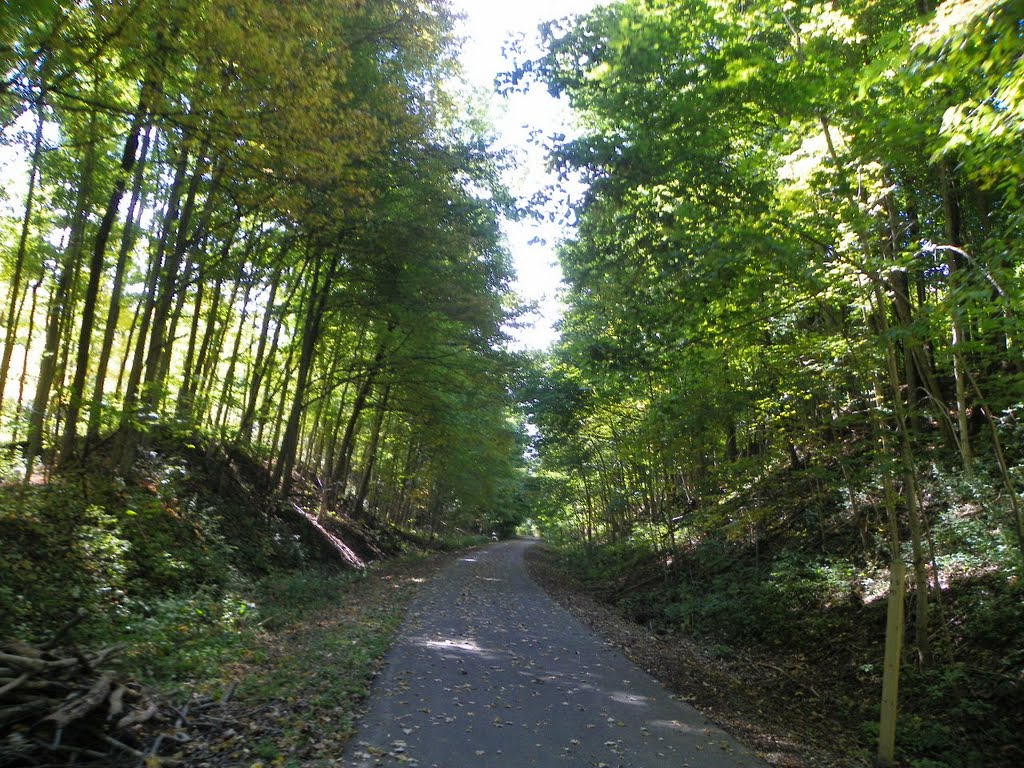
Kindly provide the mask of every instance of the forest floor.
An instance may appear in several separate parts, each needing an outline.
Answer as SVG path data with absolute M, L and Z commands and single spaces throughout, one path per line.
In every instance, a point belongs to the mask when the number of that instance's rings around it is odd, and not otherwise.
M 302 610 L 293 620 L 268 627 L 248 657 L 223 670 L 223 684 L 238 692 L 216 712 L 221 728 L 189 736 L 173 759 L 195 768 L 224 768 L 237 765 L 249 768 L 338 766 L 344 745 L 353 735 L 355 721 L 408 606 L 421 585 L 455 555 L 449 553 L 389 560 L 371 568 L 366 577 L 349 582 L 326 604 L 313 611 Z
M 224 670 L 223 683 L 237 684 L 237 694 L 216 713 L 227 727 L 194 736 L 175 757 L 196 768 L 336 766 L 345 745 L 352 737 L 371 684 L 418 588 L 458 554 L 448 553 L 413 559 L 387 560 L 338 592 L 336 600 L 313 612 L 303 612 L 295 621 L 268 627 L 254 653 Z M 682 637 L 660 637 L 599 601 L 560 567 L 556 550 L 540 544 L 529 549 L 525 558 L 530 576 L 560 604 L 666 686 L 775 766 L 782 768 L 858 768 L 869 763 L 856 755 L 856 746 L 843 737 L 844 725 L 829 718 L 828 692 L 794 680 L 787 686 L 778 686 L 780 670 L 769 658 L 719 658 L 715 651 Z M 793 686 L 806 685 L 805 696 L 792 697 Z
M 829 702 L 834 693 L 822 688 L 812 669 L 786 670 L 773 657 L 761 657 L 716 646 L 704 646 L 681 634 L 663 636 L 650 631 L 599 600 L 560 566 L 557 551 L 545 545 L 530 548 L 525 557 L 529 574 L 556 601 L 666 686 L 775 766 L 782 768 L 855 768 L 871 764 L 861 745 L 848 736 L 852 728 L 832 717 Z

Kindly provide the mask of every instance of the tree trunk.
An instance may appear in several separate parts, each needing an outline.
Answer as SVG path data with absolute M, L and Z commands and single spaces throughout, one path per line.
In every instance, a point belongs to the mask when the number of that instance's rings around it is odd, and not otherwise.
M 105 212 L 98 228 L 89 265 L 89 277 L 84 299 L 74 373 L 68 396 L 68 406 L 61 451 L 61 461 L 67 461 L 74 455 L 79 414 L 81 410 L 90 355 L 91 340 L 94 330 L 95 312 L 108 242 L 128 180 L 138 155 L 139 141 L 146 113 L 145 94 L 143 92 L 124 145 L 120 166 L 120 173 L 115 181 Z
M 165 221 L 166 228 L 161 238 L 157 260 L 163 263 L 159 285 L 158 295 L 154 308 L 148 348 L 141 385 L 141 401 L 147 412 L 156 413 L 163 398 L 163 382 L 161 374 L 165 357 L 172 342 L 168 333 L 168 326 L 171 321 L 171 311 L 179 290 L 179 277 L 181 273 L 199 184 L 207 164 L 200 152 L 181 206 L 179 211 L 177 197 Z M 183 143 L 175 177 L 183 177 L 187 167 L 187 143 Z M 173 245 L 170 244 L 170 229 L 175 229 Z M 180 189 L 180 182 L 174 186 Z
M 279 349 L 280 334 L 284 325 L 285 314 L 283 310 L 275 326 L 273 337 L 265 363 L 261 369 L 259 377 L 261 388 L 267 379 L 267 372 L 273 370 L 274 362 Z M 262 444 L 264 428 L 267 420 L 266 414 L 270 406 L 273 395 L 273 387 L 264 388 L 264 396 L 261 403 L 255 410 L 251 417 L 259 426 L 255 440 L 257 444 Z M 289 353 L 286 369 L 290 364 L 291 355 Z M 290 296 L 285 305 L 290 305 Z M 284 389 L 283 376 L 281 388 Z
M 23 407 L 28 374 L 28 367 L 33 338 L 35 333 L 35 320 L 38 302 L 38 292 L 42 282 L 41 276 L 31 288 L 31 300 L 30 304 L 27 334 L 27 339 L 24 349 L 21 374 L 19 378 L 17 405 L 19 413 Z M 22 423 L 21 418 L 15 420 L 13 436 L 13 442 L 18 442 L 19 427 Z
M 219 322 L 221 318 L 217 316 L 211 319 L 210 344 L 204 337 L 204 345 L 201 349 L 202 357 L 201 373 L 198 384 L 199 390 L 193 408 L 194 414 L 203 415 L 212 428 L 213 407 L 211 400 L 218 371 L 222 358 L 223 345 L 232 316 L 232 309 L 235 305 L 241 285 L 239 281 L 232 283 L 232 291 L 224 306 L 223 321 Z
M 285 493 L 290 489 L 291 475 L 295 460 L 301 420 L 305 406 L 306 391 L 315 351 L 318 342 L 327 299 L 332 288 L 336 266 L 332 260 L 326 267 L 322 266 L 323 254 L 316 254 L 317 266 L 314 270 L 305 321 L 303 327 L 302 342 L 294 395 L 272 478 L 273 483 Z M 321 267 L 324 272 L 322 281 L 318 278 Z
M 329 397 L 323 392 L 317 399 L 312 415 L 307 408 L 303 433 L 310 436 L 306 443 L 303 453 L 303 462 L 307 468 L 313 469 L 315 464 L 322 464 L 323 458 L 322 446 L 322 429 L 324 416 L 329 402 Z M 342 348 L 342 344 L 339 338 L 335 338 L 329 361 L 321 378 L 323 380 L 333 376 L 336 371 Z M 314 460 L 319 452 L 319 461 Z
M 967 401 L 966 365 L 963 351 L 964 335 L 962 315 L 957 296 L 957 285 L 960 280 L 961 261 L 955 251 L 948 251 L 950 305 L 952 333 L 951 345 L 952 349 L 959 445 L 964 470 L 970 473 L 973 463 L 973 455 L 969 430 L 969 417 Z M 947 237 L 950 245 L 960 250 L 963 246 L 962 227 L 962 215 L 954 168 L 948 159 L 942 163 L 943 197 Z
M 191 419 L 191 414 L 189 410 L 183 407 L 183 402 L 181 394 L 186 388 L 194 375 L 198 338 L 198 332 L 202 317 L 202 308 L 205 291 L 205 282 L 202 275 L 197 275 L 195 298 L 193 305 L 186 354 L 182 370 L 181 383 L 175 406 L 175 417 L 180 420 Z
M 274 425 L 272 437 L 268 447 L 268 454 L 272 456 L 279 453 L 288 392 L 287 382 L 292 378 L 294 367 L 295 346 L 291 344 L 288 351 L 282 373 L 280 392 L 275 404 L 275 410 L 273 419 L 261 419 L 258 440 L 262 442 L 263 429 L 268 421 Z
M 121 472 L 127 474 L 133 465 L 139 436 L 136 424 L 140 402 L 139 394 L 146 354 L 146 346 L 156 306 L 164 255 L 167 249 L 167 243 L 174 221 L 177 217 L 187 158 L 185 150 L 181 149 L 175 173 L 171 183 L 156 251 L 151 261 L 149 274 L 141 302 L 139 325 L 130 371 L 126 384 L 119 430 L 118 465 Z
M 213 295 L 210 307 L 207 312 L 207 320 L 199 350 L 194 362 L 188 365 L 179 390 L 176 407 L 176 411 L 179 417 L 191 419 L 193 414 L 193 405 L 199 377 L 204 367 L 209 347 L 215 334 L 216 322 L 221 296 L 223 279 L 218 276 L 213 287 Z M 197 325 L 200 320 L 200 305 L 198 296 L 192 325 Z
M 37 119 L 31 154 L 29 179 L 24 212 L 16 253 L 13 273 L 10 280 L 4 345 L 0 359 L 0 415 L 6 392 L 7 379 L 17 335 L 17 314 L 18 298 L 27 251 L 27 245 L 33 215 L 36 187 L 39 182 L 44 123 L 45 91 L 41 89 L 36 105 Z
M 922 663 L 927 663 L 930 656 L 929 643 L 930 627 L 929 594 L 930 587 L 927 572 L 924 544 L 922 513 L 918 503 L 919 496 L 917 484 L 916 463 L 905 410 L 900 392 L 900 382 L 894 345 L 889 330 L 881 288 L 876 282 L 874 286 L 877 313 L 886 342 L 886 364 L 890 399 L 895 420 L 898 443 L 898 453 L 903 471 L 904 486 L 903 495 L 908 515 L 915 580 L 915 643 Z
M 108 312 L 98 361 L 92 398 L 90 406 L 86 440 L 87 446 L 95 443 L 99 437 L 102 414 L 102 405 L 109 362 L 120 316 L 124 279 L 128 256 L 136 241 L 141 217 L 145 208 L 143 188 L 144 176 L 151 138 L 151 131 L 146 131 L 143 136 L 132 184 L 132 192 L 123 230 L 111 288 Z
M 169 322 L 166 334 L 166 341 L 163 347 L 163 351 L 158 361 L 155 381 L 159 392 L 166 392 L 167 379 L 170 374 L 173 360 L 173 352 L 177 336 L 177 331 L 183 315 L 185 305 L 189 297 L 189 288 L 194 281 L 193 275 L 197 274 L 198 266 L 187 260 L 180 276 L 173 308 L 170 313 Z M 162 407 L 167 408 L 164 402 Z
M 390 385 L 386 385 L 381 396 L 370 442 L 367 448 L 362 477 L 353 506 L 353 510 L 356 514 L 361 515 L 366 501 L 371 480 L 375 467 L 383 422 L 387 412 L 387 408 L 390 392 Z
M 247 280 L 242 302 L 242 307 L 236 336 L 229 360 L 229 364 L 223 384 L 222 392 L 214 424 L 219 428 L 221 438 L 224 438 L 227 414 L 230 409 L 230 401 L 234 384 L 234 373 L 241 347 L 241 343 L 248 317 L 248 303 L 253 284 L 251 280 Z
M 929 586 L 924 555 L 921 513 L 918 503 L 916 469 L 911 436 L 902 395 L 897 358 L 891 334 L 884 293 L 885 287 L 880 276 L 868 268 L 871 296 L 874 301 L 874 316 L 885 345 L 885 361 L 892 407 L 895 418 L 899 445 L 899 454 L 904 476 L 904 497 L 907 508 L 911 539 L 915 580 L 915 638 L 918 652 L 923 663 L 927 662 L 929 655 Z M 826 117 L 819 115 L 830 157 L 837 171 L 842 166 L 832 139 L 830 126 Z M 879 260 L 872 258 L 872 240 L 864 230 L 857 233 L 867 265 Z M 846 197 L 854 216 L 859 216 L 858 201 L 851 191 Z
M 64 259 L 56 285 L 51 297 L 44 346 L 32 409 L 29 418 L 26 455 L 26 480 L 30 480 L 35 458 L 42 452 L 44 425 L 49 408 L 54 382 L 63 378 L 57 375 L 62 332 L 71 325 L 71 317 L 74 309 L 73 284 L 80 264 L 95 167 L 96 145 L 94 134 L 95 120 L 94 115 L 89 130 L 90 142 L 82 168 Z
M 894 763 L 895 739 L 898 716 L 898 694 L 905 629 L 905 571 L 902 557 L 897 510 L 896 494 L 891 474 L 887 466 L 882 473 L 883 490 L 890 550 L 890 577 L 880 713 L 877 761 L 880 768 L 890 768 Z M 876 379 L 874 386 L 876 407 L 873 412 L 872 424 L 879 448 L 879 454 L 883 461 L 892 455 L 886 435 L 882 414 L 885 408 L 885 400 L 882 384 Z
M 373 360 L 357 392 L 341 443 L 339 451 L 339 459 L 331 479 L 331 486 L 336 489 L 340 486 L 343 495 L 347 486 L 355 445 L 355 438 L 358 422 L 371 392 L 385 356 L 384 342 L 380 342 Z
M 889 589 L 881 703 L 877 763 L 882 768 L 889 768 L 895 764 L 895 752 L 896 730 L 898 715 L 898 696 L 905 621 L 904 616 L 905 582 L 903 564 L 901 560 L 895 558 L 891 563 L 891 572 Z
M 248 387 L 246 399 L 239 425 L 239 441 L 245 444 L 250 442 L 256 406 L 263 376 L 263 364 L 268 343 L 269 325 L 276 310 L 275 302 L 281 279 L 282 269 L 277 269 L 269 279 L 270 290 L 260 327 L 256 353 L 248 380 Z

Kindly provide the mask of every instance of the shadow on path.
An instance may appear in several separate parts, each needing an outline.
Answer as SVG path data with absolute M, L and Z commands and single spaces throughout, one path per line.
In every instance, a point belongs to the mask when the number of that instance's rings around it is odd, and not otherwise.
M 369 708 L 343 758 L 345 768 L 404 765 L 425 768 L 553 767 L 584 766 L 611 768 L 752 768 L 766 765 L 687 704 L 675 700 L 648 675 L 603 642 L 544 594 L 526 575 L 521 556 L 531 541 L 510 541 L 460 557 L 423 588 L 372 692 Z

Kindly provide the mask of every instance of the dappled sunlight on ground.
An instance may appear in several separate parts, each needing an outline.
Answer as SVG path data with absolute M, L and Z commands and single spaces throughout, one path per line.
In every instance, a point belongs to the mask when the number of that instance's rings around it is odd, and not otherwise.
M 610 698 L 617 703 L 635 706 L 647 706 L 649 701 L 647 697 L 634 694 L 622 691 L 614 691 L 609 694 Z
M 677 720 L 653 720 L 649 722 L 649 726 L 656 728 L 661 728 L 679 732 L 694 733 L 701 733 L 707 729 L 694 727 L 693 725 L 683 723 Z
M 480 647 L 476 642 L 470 639 L 435 639 L 419 638 L 412 641 L 415 645 L 427 648 L 431 648 L 446 651 L 455 651 L 470 654 L 484 658 L 497 658 L 497 655 L 492 651 L 488 649 Z
M 698 765 L 702 768 L 749 768 L 765 765 L 698 713 L 681 703 L 555 605 L 526 577 L 521 560 L 525 542 L 511 542 L 476 551 L 472 557 L 463 557 L 424 590 L 372 698 L 375 703 L 342 763 L 347 768 L 395 768 L 406 765 L 487 768 L 555 768 L 559 766 L 628 766 L 645 767 Z

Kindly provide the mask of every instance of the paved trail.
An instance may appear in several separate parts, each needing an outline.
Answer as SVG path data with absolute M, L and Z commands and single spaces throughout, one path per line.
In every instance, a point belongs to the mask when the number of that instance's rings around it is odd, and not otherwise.
M 765 765 L 690 706 L 672 699 L 653 679 L 599 639 L 544 594 L 526 575 L 521 557 L 531 542 L 512 540 L 459 558 L 422 590 L 371 694 L 371 706 L 342 760 L 345 768 L 380 766 L 415 766 L 421 768 L 758 768 Z

